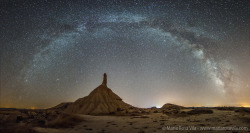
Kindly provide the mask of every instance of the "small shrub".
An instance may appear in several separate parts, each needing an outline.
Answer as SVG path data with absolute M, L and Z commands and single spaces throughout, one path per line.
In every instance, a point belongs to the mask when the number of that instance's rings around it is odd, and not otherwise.
M 156 109 L 153 113 L 159 113 Z

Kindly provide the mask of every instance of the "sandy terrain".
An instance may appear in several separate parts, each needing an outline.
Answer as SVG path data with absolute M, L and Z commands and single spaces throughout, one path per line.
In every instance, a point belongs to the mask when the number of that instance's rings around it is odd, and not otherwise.
M 216 131 L 217 132 L 231 132 L 229 133 L 238 132 L 250 132 L 250 117 L 249 110 L 229 109 L 222 110 L 216 109 L 212 109 L 213 113 L 209 114 L 188 114 L 178 113 L 174 114 L 156 113 L 152 113 L 134 116 L 117 116 L 113 115 L 105 116 L 78 115 L 74 116 L 84 120 L 73 124 L 72 126 L 65 128 L 65 124 L 60 125 L 57 127 L 51 127 L 48 120 L 45 120 L 45 123 L 42 123 L 41 120 L 34 120 L 39 118 L 39 113 L 29 113 L 36 115 L 31 119 L 25 119 L 18 121 L 15 116 L 19 116 L 20 114 L 19 110 L 13 111 L 1 111 L 1 120 L 2 126 L 0 126 L 0 132 L 30 132 L 37 133 L 35 132 L 44 133 L 93 133 L 104 132 L 115 133 L 119 132 L 124 133 L 140 133 L 163 132 L 203 132 L 216 132 L 214 130 L 210 130 L 202 131 L 201 127 L 218 127 L 216 128 L 225 127 L 229 128 L 232 127 L 243 127 L 239 130 L 229 130 Z M 72 121 L 76 121 L 75 117 L 74 119 L 67 119 L 67 121 L 61 121 L 66 123 L 66 125 L 70 125 Z M 183 109 L 178 112 L 187 112 L 194 109 Z M 5 122 L 3 121 L 2 117 L 5 117 Z M 6 117 L 11 117 L 7 120 Z
M 154 132 L 201 132 L 201 127 L 233 127 L 237 126 L 242 127 L 247 127 L 248 129 L 247 131 L 243 130 L 237 132 L 250 132 L 249 121 L 244 121 L 244 117 L 238 114 L 233 111 L 222 111 L 214 109 L 214 113 L 212 114 L 193 115 L 185 117 L 181 117 L 169 116 L 165 114 L 159 113 L 153 113 L 149 115 L 137 116 L 99 116 L 79 115 L 79 117 L 83 117 L 86 121 L 83 122 L 76 126 L 72 128 L 64 129 L 42 128 L 36 127 L 35 130 L 39 132 L 46 133 L 51 133 L 49 132 L 58 133 L 77 133 L 82 132 L 86 133 L 107 132 L 138 133 L 142 133 L 145 132 L 149 133 Z M 173 128 L 177 127 L 180 129 L 168 129 L 169 126 Z M 220 132 L 234 132 L 232 131 L 227 131 L 224 130 Z M 208 132 L 215 132 L 213 131 L 205 131 Z

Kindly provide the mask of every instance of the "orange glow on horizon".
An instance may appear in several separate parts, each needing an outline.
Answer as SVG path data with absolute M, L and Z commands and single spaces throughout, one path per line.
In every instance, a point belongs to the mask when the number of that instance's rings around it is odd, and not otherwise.
M 37 108 L 33 106 L 31 106 L 31 107 L 29 108 L 33 110 Z
M 245 103 L 240 105 L 243 107 L 250 107 L 250 104 L 249 103 Z

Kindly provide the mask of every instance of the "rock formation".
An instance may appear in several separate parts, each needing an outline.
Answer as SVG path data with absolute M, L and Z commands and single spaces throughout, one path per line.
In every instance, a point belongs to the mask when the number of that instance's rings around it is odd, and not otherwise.
M 72 102 L 63 102 L 65 103 L 61 103 L 51 108 L 48 108 L 48 110 L 61 111 L 65 110 L 71 103 L 72 105 Z
M 105 72 L 104 75 L 102 85 L 106 87 L 107 87 L 107 76 Z
M 77 100 L 73 103 L 68 106 L 65 111 L 67 113 L 86 114 L 96 115 L 103 114 L 108 114 L 121 110 L 130 108 L 132 106 L 122 101 L 123 100 L 110 89 L 107 86 L 107 76 L 105 72 L 104 74 L 103 80 L 102 84 L 92 91 L 88 96 L 81 98 Z
M 168 103 L 164 104 L 161 108 L 162 109 L 177 109 L 178 110 L 186 108 L 185 107 L 173 104 Z

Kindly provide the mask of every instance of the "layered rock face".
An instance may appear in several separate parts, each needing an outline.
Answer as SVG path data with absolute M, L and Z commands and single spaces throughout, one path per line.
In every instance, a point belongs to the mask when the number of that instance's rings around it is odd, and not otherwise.
M 123 100 L 110 89 L 107 86 L 107 74 L 105 73 L 104 75 L 102 84 L 95 89 L 87 96 L 79 99 L 75 101 L 75 102 L 68 106 L 65 112 L 69 113 L 84 114 L 96 115 L 101 114 L 108 114 L 121 110 L 130 108 L 132 106 L 122 101 Z

